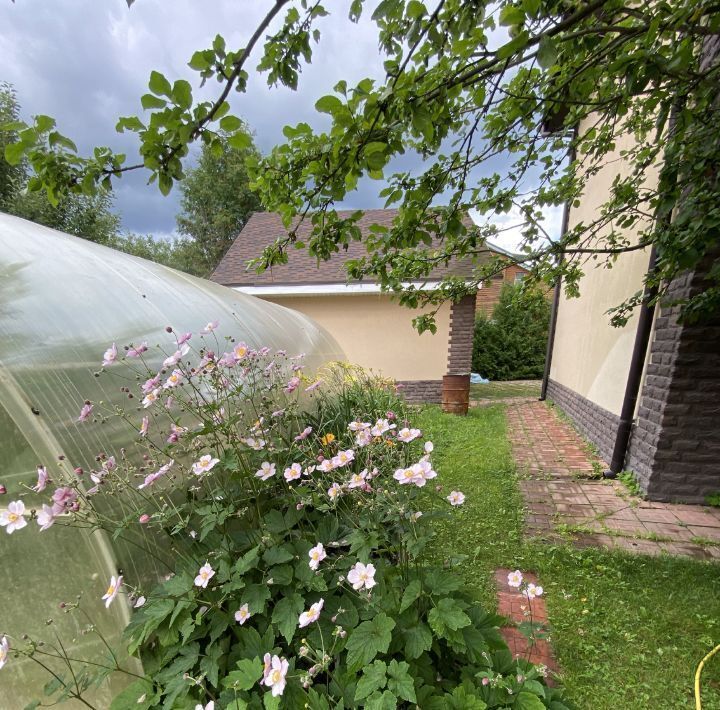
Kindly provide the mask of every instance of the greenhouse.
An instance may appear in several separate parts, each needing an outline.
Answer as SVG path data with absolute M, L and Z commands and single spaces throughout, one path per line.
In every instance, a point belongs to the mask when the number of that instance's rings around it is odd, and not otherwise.
M 45 466 L 55 480 L 75 476 L 78 467 L 88 471 L 97 465 L 94 455 L 118 450 L 126 443 L 118 420 L 108 419 L 102 427 L 82 428 L 77 415 L 84 400 L 127 405 L 127 394 L 102 377 L 93 377 L 101 367 L 102 353 L 115 342 L 119 351 L 130 342 L 148 341 L 149 364 L 159 370 L 163 356 L 151 346 L 167 342 L 167 326 L 178 332 L 197 332 L 209 321 L 218 321 L 216 337 L 234 336 L 254 348 L 266 347 L 304 353 L 310 371 L 343 356 L 334 340 L 306 316 L 218 285 L 11 216 L 0 214 L 0 482 L 8 492 L 0 498 L 0 512 L 12 501 L 22 500 L 28 511 L 39 505 L 41 496 L 33 491 L 37 466 Z M 0 608 L 0 635 L 72 638 L 68 653 L 90 659 L 105 652 L 95 635 L 78 626 L 78 617 L 65 614 L 57 605 L 85 591 L 83 605 L 93 623 L 100 622 L 107 637 L 116 638 L 129 619 L 129 604 L 117 604 L 105 611 L 101 598 L 110 576 L 120 569 L 130 578 L 142 575 L 149 560 L 136 560 L 126 547 L 116 546 L 102 535 L 68 527 L 51 535 L 42 535 L 35 524 L 16 536 L 0 532 L 0 546 L 5 576 L 3 604 Z M 31 691 L 47 679 L 29 659 L 13 662 L 13 672 L 0 675 L 0 710 L 17 710 L 38 695 Z M 97 704 L 107 707 L 113 688 L 103 687 L 96 691 Z

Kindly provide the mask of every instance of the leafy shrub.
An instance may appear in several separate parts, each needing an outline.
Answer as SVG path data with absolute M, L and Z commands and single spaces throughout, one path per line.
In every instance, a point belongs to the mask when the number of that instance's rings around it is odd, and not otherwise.
M 491 380 L 537 379 L 541 377 L 544 369 L 550 311 L 550 303 L 541 291 L 534 289 L 526 289 L 521 285 L 504 284 L 497 303 L 490 318 L 483 314 L 477 317 L 474 334 L 472 370 Z
M 135 609 L 125 633 L 129 653 L 142 658 L 144 670 L 113 702 L 113 710 L 244 708 L 389 708 L 417 706 L 430 710 L 507 707 L 564 709 L 561 690 L 546 687 L 544 669 L 512 657 L 497 628 L 503 619 L 484 611 L 451 568 L 430 565 L 423 554 L 437 520 L 465 500 L 461 492 L 440 495 L 431 461 L 433 447 L 410 422 L 393 386 L 348 366 L 333 365 L 312 379 L 302 374 L 302 358 L 215 341 L 210 323 L 196 352 L 179 337 L 159 374 L 145 368 L 144 346 L 129 348 L 123 362 L 143 384 L 140 414 L 115 410 L 99 413 L 100 405 L 85 402 L 80 417 L 90 425 L 112 415 L 126 418 L 139 438 L 139 451 L 103 459 L 88 491 L 76 481 L 59 487 L 37 518 L 43 529 L 60 524 L 103 528 L 115 536 L 141 531 L 174 572 L 165 579 L 149 583 L 114 576 L 104 597 L 107 607 L 126 594 Z M 51 681 L 61 697 L 79 697 L 73 660 L 67 659 L 69 673 Z M 88 686 L 123 668 L 117 661 L 83 670 Z M 115 345 L 106 352 L 104 376 L 121 368 Z M 40 660 L 45 650 L 32 640 L 17 652 Z M 116 375 L 127 384 L 127 371 Z

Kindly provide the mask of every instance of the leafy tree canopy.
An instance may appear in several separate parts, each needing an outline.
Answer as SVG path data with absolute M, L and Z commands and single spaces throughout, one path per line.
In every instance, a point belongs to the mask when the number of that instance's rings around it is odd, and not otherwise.
M 196 267 L 196 272 L 206 276 L 210 274 L 240 232 L 252 213 L 260 208 L 259 198 L 249 187 L 248 162 L 252 158 L 256 163 L 259 155 L 253 144 L 240 148 L 231 147 L 226 137 L 221 134 L 216 141 L 204 145 L 197 165 L 187 172 L 187 176 L 181 184 L 182 196 L 181 204 L 183 212 L 177 217 L 178 231 L 195 242 L 197 254 L 200 262 Z
M 681 271 L 699 265 L 717 243 L 720 208 L 717 185 L 718 135 L 716 38 L 720 28 L 720 14 L 715 0 L 660 0 L 644 4 L 622 0 L 401 0 L 352 0 L 349 21 L 371 12 L 386 73 L 383 81 L 365 79 L 353 86 L 341 81 L 315 108 L 331 118 L 330 129 L 321 133 L 304 124 L 285 128 L 286 142 L 255 163 L 252 179 L 265 207 L 282 213 L 288 235 L 266 251 L 258 267 L 285 260 L 298 218 L 312 221 L 312 237 L 302 246 L 323 260 L 360 235 L 356 215 L 341 219 L 333 208 L 366 177 L 383 180 L 379 193 L 388 206 L 401 207 L 391 230 L 378 230 L 367 240 L 368 256 L 347 265 L 350 278 L 374 277 L 409 306 L 432 304 L 470 292 L 501 263 L 479 264 L 475 284 L 448 278 L 436 292 L 407 289 L 402 283 L 425 279 L 435 265 L 456 258 L 480 258 L 485 240 L 496 233 L 492 215 L 518 209 L 524 218 L 522 259 L 532 266 L 531 279 L 551 282 L 561 275 L 567 292 L 575 295 L 587 262 L 611 265 L 624 252 L 657 246 L 657 263 L 645 281 L 661 287 Z M 233 148 L 248 149 L 252 141 L 242 121 L 231 113 L 227 99 L 231 91 L 245 92 L 252 64 L 272 84 L 297 88 L 301 65 L 310 60 L 330 5 L 320 0 L 276 0 L 242 47 L 228 47 L 222 36 L 188 60 L 200 81 L 217 80 L 220 87 L 215 101 L 196 101 L 191 83 L 153 72 L 141 103 L 147 114 L 120 117 L 117 128 L 138 134 L 139 161 L 100 147 L 90 156 L 79 156 L 71 140 L 57 132 L 53 118 L 38 115 L 32 124 L 11 123 L 20 141 L 5 148 L 11 165 L 27 157 L 36 174 L 32 189 L 46 188 L 53 199 L 68 190 L 91 195 L 128 170 L 146 170 L 164 194 L 182 177 L 190 143 L 200 141 L 214 151 L 222 130 Z M 618 165 L 624 162 L 591 222 L 575 224 L 560 239 L 544 233 L 540 217 L 546 207 L 585 200 L 588 180 L 605 165 Z M 720 267 L 716 264 L 707 288 L 685 303 L 686 312 L 694 315 L 716 309 L 720 300 Z M 425 159 L 420 173 L 392 172 L 392 158 L 413 151 Z M 464 227 L 460 216 L 471 207 L 489 220 L 476 228 Z M 641 297 L 639 293 L 617 307 L 614 322 L 622 324 Z M 494 156 L 504 156 L 507 170 L 488 170 Z M 431 325 L 432 315 L 415 319 L 420 330 Z

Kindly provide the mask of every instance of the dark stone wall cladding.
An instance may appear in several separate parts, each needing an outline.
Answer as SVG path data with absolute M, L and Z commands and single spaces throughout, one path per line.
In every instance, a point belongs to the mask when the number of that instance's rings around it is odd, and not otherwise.
M 615 438 L 619 423 L 619 417 L 556 381 L 549 379 L 548 384 L 547 396 L 568 415 L 580 432 L 597 447 L 602 458 L 607 462 L 611 459 L 614 446 Z
M 477 293 L 463 297 L 460 301 L 452 303 L 450 318 L 450 329 L 447 374 L 465 374 L 470 373 L 471 369 Z
M 702 503 L 707 495 L 720 492 L 720 316 L 693 324 L 679 323 L 679 306 L 661 305 L 657 313 L 638 413 L 628 452 L 626 467 L 633 470 L 642 488 L 651 500 Z M 720 255 L 720 251 L 708 256 L 696 273 L 682 275 L 670 285 L 665 301 L 669 303 L 676 299 L 700 292 L 707 272 Z
M 420 380 L 418 381 L 398 381 L 397 384 L 400 388 L 399 393 L 408 403 L 427 403 L 438 404 L 441 402 L 442 390 L 442 380 Z

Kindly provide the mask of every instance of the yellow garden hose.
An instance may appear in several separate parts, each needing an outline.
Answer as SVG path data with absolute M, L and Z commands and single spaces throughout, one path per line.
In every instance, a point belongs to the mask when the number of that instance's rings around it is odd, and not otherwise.
M 696 710 L 702 710 L 702 706 L 700 692 L 700 680 L 702 671 L 705 665 L 720 649 L 720 645 L 718 645 L 704 657 L 699 664 L 696 670 L 695 679 L 695 690 Z

